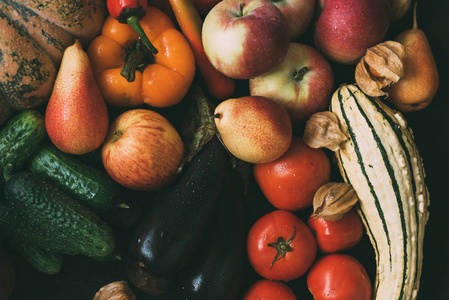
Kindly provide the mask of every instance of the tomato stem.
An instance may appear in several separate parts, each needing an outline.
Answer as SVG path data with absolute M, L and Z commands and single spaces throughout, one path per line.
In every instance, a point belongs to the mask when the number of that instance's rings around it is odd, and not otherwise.
M 271 270 L 275 262 L 279 260 L 284 257 L 287 252 L 291 252 L 293 250 L 290 245 L 294 238 L 296 233 L 296 227 L 294 227 L 294 232 L 292 236 L 287 241 L 280 237 L 275 241 L 277 242 L 267 244 L 268 247 L 272 247 L 276 249 L 276 254 L 271 264 L 270 269 Z

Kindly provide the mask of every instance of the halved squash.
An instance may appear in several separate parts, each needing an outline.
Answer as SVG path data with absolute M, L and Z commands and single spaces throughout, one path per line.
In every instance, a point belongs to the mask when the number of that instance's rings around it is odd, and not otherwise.
M 107 13 L 107 9 L 103 0 L 0 0 L 0 124 L 4 123 L 13 112 L 36 107 L 48 101 L 64 50 L 78 39 L 86 46 L 95 37 L 99 34 Z

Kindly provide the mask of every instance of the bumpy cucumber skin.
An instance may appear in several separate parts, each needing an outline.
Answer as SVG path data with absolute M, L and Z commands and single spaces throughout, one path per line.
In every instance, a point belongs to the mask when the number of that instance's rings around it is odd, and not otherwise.
M 12 175 L 5 185 L 5 191 L 6 203 L 0 213 L 0 227 L 5 232 L 19 241 L 30 243 L 45 250 L 59 252 L 65 254 L 82 254 L 94 257 L 107 256 L 115 249 L 115 238 L 109 225 L 98 217 L 94 212 L 81 204 L 45 180 L 30 172 L 22 171 Z
M 0 166 L 2 174 L 0 174 L 3 181 L 8 179 L 10 175 L 17 171 L 24 166 L 25 166 L 30 157 L 38 148 L 46 136 L 44 117 L 39 111 L 30 109 L 21 112 L 8 121 L 0 131 Z
M 62 267 L 63 263 L 63 254 L 51 251 L 44 250 L 29 244 L 25 243 L 18 243 L 13 246 L 19 255 L 31 265 L 34 269 L 43 274 L 50 275 L 58 274 Z
M 117 183 L 111 179 L 107 173 L 97 169 L 78 160 L 74 157 L 61 151 L 57 147 L 50 143 L 45 143 L 31 158 L 28 165 L 31 171 L 36 174 L 49 181 L 56 186 L 78 201 L 97 212 L 102 213 L 110 212 L 120 205 L 120 189 Z

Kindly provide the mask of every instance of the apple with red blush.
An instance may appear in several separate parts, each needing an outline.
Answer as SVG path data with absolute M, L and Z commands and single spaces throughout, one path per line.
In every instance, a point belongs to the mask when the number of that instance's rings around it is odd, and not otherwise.
M 223 0 L 213 7 L 204 19 L 202 30 L 202 40 L 205 53 L 212 65 L 219 71 L 230 78 L 239 79 L 248 79 L 269 72 L 282 62 L 288 50 L 290 40 L 287 20 L 280 10 L 269 0 Z
M 283 62 L 271 72 L 256 77 L 249 80 L 250 94 L 267 97 L 282 105 L 288 112 L 292 121 L 296 125 L 303 125 L 313 113 L 327 109 L 334 87 L 334 77 L 332 67 L 326 58 L 316 49 L 309 45 L 291 42 L 288 52 Z
M 153 191 L 161 189 L 167 186 L 176 178 L 178 169 L 185 153 L 185 146 L 177 130 L 164 116 L 154 111 L 146 109 L 132 109 L 122 113 L 111 123 L 108 134 L 102 147 L 102 161 L 106 171 L 114 180 L 126 188 L 142 191 Z
M 308 28 L 312 21 L 314 16 L 315 8 L 316 4 L 316 0 L 269 0 L 278 7 L 286 18 L 288 24 L 290 36 L 290 40 L 292 41 L 296 40 L 301 37 Z
M 320 50 L 330 60 L 334 62 L 347 65 L 351 65 L 359 62 L 366 52 L 367 49 L 381 42 L 384 38 L 391 22 L 391 12 L 388 0 L 318 0 L 317 11 L 317 19 L 315 23 L 314 34 L 314 41 L 316 48 Z

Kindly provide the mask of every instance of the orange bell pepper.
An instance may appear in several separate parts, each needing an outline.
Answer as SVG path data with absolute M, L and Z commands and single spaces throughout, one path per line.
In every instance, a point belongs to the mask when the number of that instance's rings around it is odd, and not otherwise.
M 106 19 L 100 35 L 95 38 L 88 47 L 87 51 L 95 78 L 105 101 L 112 106 L 123 107 L 134 107 L 145 103 L 154 107 L 167 107 L 172 106 L 180 102 L 186 94 L 192 84 L 196 70 L 195 59 L 192 49 L 183 34 L 175 28 L 173 21 L 162 11 L 149 5 L 145 15 L 139 22 L 145 33 L 158 51 L 157 55 L 152 53 L 145 47 L 134 29 L 126 23 L 121 23 L 111 16 Z

